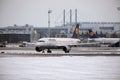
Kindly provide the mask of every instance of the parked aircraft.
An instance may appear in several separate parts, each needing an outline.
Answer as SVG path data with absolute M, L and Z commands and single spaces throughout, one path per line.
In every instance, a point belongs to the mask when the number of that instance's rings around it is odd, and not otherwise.
M 99 43 L 104 44 L 110 46 L 115 44 L 119 42 L 120 42 L 120 39 L 118 38 L 104 38 L 98 37 L 90 28 L 89 33 L 90 38 L 88 38 L 88 41 L 92 42 L 96 41 L 94 42 L 101 42 Z M 116 47 L 120 47 L 118 46 L 113 46 Z
M 77 24 L 73 33 L 73 34 L 72 38 L 43 38 L 39 39 L 37 43 L 36 44 L 36 48 L 35 46 L 36 51 L 41 52 L 42 51 L 43 53 L 46 48 L 47 50 L 47 52 L 50 53 L 52 52 L 51 49 L 61 49 L 66 53 L 70 53 L 68 52 L 72 49 L 70 48 L 78 45 L 79 45 L 80 41 L 80 39 L 78 39 L 79 33 L 79 24 Z

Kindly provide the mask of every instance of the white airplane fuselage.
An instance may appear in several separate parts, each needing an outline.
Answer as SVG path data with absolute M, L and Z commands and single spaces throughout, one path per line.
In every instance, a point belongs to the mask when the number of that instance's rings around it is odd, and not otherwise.
M 79 39 L 69 38 L 41 38 L 41 40 L 40 38 L 36 44 L 36 51 L 43 51 L 45 49 L 63 49 L 63 51 L 68 52 L 69 52 L 72 46 L 77 46 L 80 42 L 80 40 Z
M 92 40 L 96 42 L 99 42 L 105 44 L 113 44 L 119 41 L 120 39 L 118 38 L 88 38 L 88 41 L 92 41 Z

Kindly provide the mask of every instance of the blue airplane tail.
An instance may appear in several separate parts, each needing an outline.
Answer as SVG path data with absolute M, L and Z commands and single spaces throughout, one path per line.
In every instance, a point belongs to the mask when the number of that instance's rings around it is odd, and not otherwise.
M 72 38 L 79 38 L 79 24 L 76 24 L 76 26 L 72 36 Z
M 90 38 L 98 38 L 96 34 L 92 31 L 92 29 L 87 30 L 89 31 L 89 34 Z

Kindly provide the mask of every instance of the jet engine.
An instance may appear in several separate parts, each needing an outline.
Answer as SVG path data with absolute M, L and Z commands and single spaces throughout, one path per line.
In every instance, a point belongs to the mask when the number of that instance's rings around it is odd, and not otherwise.
M 43 50 L 38 47 L 37 47 L 35 48 L 37 52 L 41 52 Z
M 70 53 L 68 52 L 72 49 L 71 48 L 70 46 L 65 46 L 64 48 L 63 46 L 63 51 L 66 53 Z

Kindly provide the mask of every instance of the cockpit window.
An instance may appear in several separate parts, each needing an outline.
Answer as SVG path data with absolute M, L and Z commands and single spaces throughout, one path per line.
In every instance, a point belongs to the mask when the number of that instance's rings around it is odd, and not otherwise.
M 44 40 L 40 40 L 37 42 L 46 42 Z

